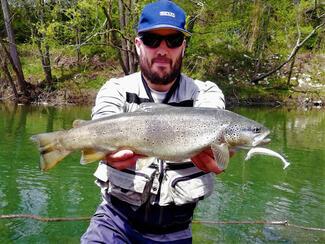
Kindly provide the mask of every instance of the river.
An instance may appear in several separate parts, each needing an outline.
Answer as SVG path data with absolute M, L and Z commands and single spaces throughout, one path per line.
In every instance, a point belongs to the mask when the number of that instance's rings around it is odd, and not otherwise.
M 194 216 L 194 220 L 214 221 L 211 223 L 196 223 L 192 225 L 194 243 L 325 243 L 325 232 L 320 230 L 311 230 L 307 228 L 325 228 L 325 132 L 325 112 L 320 110 L 292 110 L 284 108 L 238 108 L 232 110 L 263 124 L 271 130 L 271 142 L 267 147 L 283 154 L 291 164 L 287 169 L 283 171 L 281 161 L 272 157 L 257 155 L 248 161 L 244 161 L 246 151 L 238 151 L 231 160 L 226 172 L 215 177 L 215 191 L 210 197 L 200 202 Z M 32 214 L 47 217 L 90 217 L 100 202 L 100 194 L 92 175 L 96 168 L 96 162 L 85 166 L 79 164 L 80 153 L 75 152 L 49 172 L 41 172 L 38 167 L 39 156 L 35 144 L 29 140 L 30 136 L 38 133 L 70 128 L 74 119 L 90 119 L 90 107 L 61 107 L 12 106 L 0 104 L 0 215 L 17 214 Z M 46 222 L 24 219 L 0 219 L 0 243 L 79 243 L 79 238 L 88 226 L 88 221 L 76 221 Z M 288 221 L 289 226 L 270 224 L 275 221 Z M 257 221 L 268 222 L 269 224 L 251 223 Z

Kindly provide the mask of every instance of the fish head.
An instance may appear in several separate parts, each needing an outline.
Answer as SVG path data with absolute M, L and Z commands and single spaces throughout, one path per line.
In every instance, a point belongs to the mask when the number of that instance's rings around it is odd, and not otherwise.
M 267 137 L 270 133 L 269 129 L 268 129 L 262 125 L 256 122 L 251 120 L 248 120 L 241 123 L 235 123 L 229 124 L 225 130 L 224 137 L 225 142 L 230 146 L 233 147 L 254 147 L 258 145 L 261 145 L 266 144 L 271 141 Z

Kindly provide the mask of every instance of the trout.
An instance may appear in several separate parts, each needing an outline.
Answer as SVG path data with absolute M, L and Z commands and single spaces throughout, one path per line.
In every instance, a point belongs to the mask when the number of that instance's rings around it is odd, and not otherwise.
M 127 148 L 138 154 L 175 162 L 181 162 L 193 156 L 206 149 L 211 148 L 218 166 L 222 170 L 227 167 L 229 160 L 229 149 L 239 147 L 250 148 L 265 144 L 271 140 L 267 137 L 270 131 L 261 124 L 231 111 L 221 109 L 194 107 L 190 108 L 184 107 L 174 107 L 162 104 L 147 103 L 149 104 L 141 104 L 139 109 L 133 112 L 116 114 L 89 121 L 75 121 L 72 128 L 68 130 L 37 134 L 30 138 L 38 143 L 40 155 L 40 169 L 49 170 L 71 153 L 78 150 L 82 152 L 80 163 L 85 164 L 104 159 L 106 154 Z

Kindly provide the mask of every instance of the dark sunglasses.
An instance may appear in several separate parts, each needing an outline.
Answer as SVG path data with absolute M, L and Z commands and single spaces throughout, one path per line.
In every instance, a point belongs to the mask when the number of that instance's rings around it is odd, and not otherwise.
M 151 33 L 142 33 L 139 37 L 145 45 L 151 48 L 156 48 L 160 46 L 162 40 L 165 40 L 166 44 L 168 48 L 176 48 L 181 46 L 184 40 L 184 35 L 181 33 L 174 34 L 163 36 Z

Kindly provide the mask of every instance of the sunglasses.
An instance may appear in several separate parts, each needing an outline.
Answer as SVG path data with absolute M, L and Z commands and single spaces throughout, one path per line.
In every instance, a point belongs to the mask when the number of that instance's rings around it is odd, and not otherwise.
M 181 46 L 184 40 L 184 35 L 181 33 L 174 34 L 163 36 L 151 33 L 142 33 L 139 37 L 146 46 L 151 48 L 155 48 L 159 47 L 163 39 L 165 41 L 168 48 L 176 48 Z

